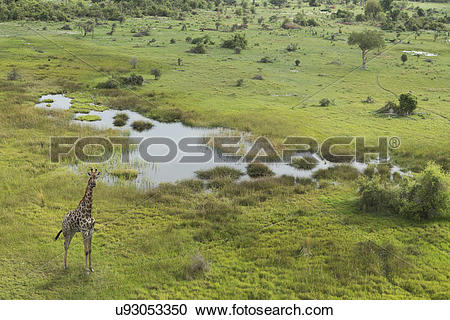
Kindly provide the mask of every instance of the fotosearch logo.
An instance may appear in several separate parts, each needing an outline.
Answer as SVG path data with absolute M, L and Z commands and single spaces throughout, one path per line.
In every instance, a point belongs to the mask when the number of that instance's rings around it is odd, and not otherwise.
M 367 145 L 365 137 L 358 136 L 341 136 L 329 137 L 319 144 L 317 140 L 311 137 L 290 136 L 284 139 L 279 153 L 267 137 L 258 137 L 254 142 L 250 143 L 239 136 L 203 137 L 185 137 L 176 141 L 172 138 L 162 137 L 51 137 L 50 146 L 50 158 L 52 163 L 57 163 L 65 156 L 72 154 L 77 159 L 86 163 L 100 163 L 108 161 L 119 150 L 122 163 L 130 163 L 130 153 L 137 154 L 144 161 L 151 163 L 166 163 L 174 161 L 181 163 L 204 163 L 212 161 L 216 163 L 227 163 L 240 162 L 291 163 L 292 158 L 297 158 L 307 154 L 317 154 L 325 160 L 335 163 L 365 162 L 367 155 L 375 155 L 380 162 L 386 162 L 389 158 L 389 150 L 400 148 L 400 139 L 396 137 L 378 137 L 376 145 Z

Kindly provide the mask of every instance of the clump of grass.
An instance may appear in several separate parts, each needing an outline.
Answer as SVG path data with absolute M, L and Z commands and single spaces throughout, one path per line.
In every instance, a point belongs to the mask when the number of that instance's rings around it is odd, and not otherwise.
M 150 122 L 141 120 L 137 120 L 132 123 L 132 128 L 137 131 L 142 132 L 142 131 L 151 129 L 153 126 L 154 125 Z
M 189 280 L 193 279 L 199 276 L 208 271 L 210 267 L 208 261 L 199 253 L 195 253 L 191 258 L 185 269 L 185 277 L 188 281 Z
M 310 156 L 305 156 L 301 158 L 293 158 L 290 165 L 297 169 L 306 170 L 310 170 L 316 167 L 318 162 L 314 157 Z
M 116 168 L 110 172 L 110 174 L 119 178 L 120 178 L 128 180 L 132 180 L 136 179 L 138 175 L 138 171 L 136 169 L 128 168 Z
M 315 183 L 313 179 L 309 178 L 296 178 L 296 183 L 300 185 L 314 185 Z
M 223 178 L 228 177 L 236 180 L 240 178 L 244 173 L 240 170 L 229 167 L 223 166 L 219 166 L 212 169 L 206 170 L 202 170 L 196 171 L 197 178 L 210 180 L 212 179 Z
M 129 118 L 129 116 L 125 113 L 119 113 L 114 116 L 114 120 L 113 122 L 114 126 L 120 127 L 124 126 L 127 122 Z
M 101 119 L 102 118 L 97 115 L 83 115 L 75 118 L 75 120 L 82 121 L 90 121 L 88 122 L 96 121 L 100 121 Z
M 354 180 L 360 175 L 357 169 L 350 165 L 336 165 L 338 166 L 331 167 L 327 169 L 323 169 L 316 171 L 313 175 L 314 178 L 320 180 Z
M 55 101 L 52 99 L 44 99 L 39 102 L 43 103 L 52 103 Z
M 375 168 L 376 166 L 374 164 L 370 164 L 367 166 L 368 167 L 364 169 L 363 174 L 368 177 L 373 177 L 375 174 Z
M 389 180 L 390 178 L 390 173 L 392 166 L 390 163 L 380 163 L 382 164 L 378 164 L 376 168 L 377 172 L 377 173 L 381 178 L 385 180 Z
M 225 177 L 223 177 L 215 178 L 209 181 L 208 186 L 209 188 L 214 189 L 221 189 L 228 185 L 233 183 L 234 181 L 235 180 L 231 177 L 227 176 Z
M 247 174 L 252 178 L 269 177 L 274 175 L 274 172 L 266 165 L 262 163 L 250 163 L 247 167 Z
M 79 103 L 75 103 L 70 106 L 69 111 L 76 113 L 88 113 L 92 110 L 93 111 L 97 111 L 101 112 L 106 110 L 109 108 L 105 106 L 91 104 Z

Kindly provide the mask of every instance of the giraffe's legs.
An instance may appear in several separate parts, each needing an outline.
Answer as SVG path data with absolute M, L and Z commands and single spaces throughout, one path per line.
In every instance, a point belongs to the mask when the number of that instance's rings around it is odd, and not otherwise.
M 88 263 L 89 247 L 89 240 L 88 238 L 84 238 L 83 241 L 84 245 L 85 259 L 85 269 L 87 274 L 89 274 Z
M 70 243 L 73 237 L 73 233 L 63 233 L 65 241 L 64 244 L 65 251 L 64 258 L 64 269 L 67 269 L 67 257 L 68 249 L 70 245 Z
M 92 249 L 91 245 L 92 241 L 92 234 L 89 238 L 88 242 L 89 256 L 89 269 L 92 273 L 94 270 L 92 267 L 91 256 Z

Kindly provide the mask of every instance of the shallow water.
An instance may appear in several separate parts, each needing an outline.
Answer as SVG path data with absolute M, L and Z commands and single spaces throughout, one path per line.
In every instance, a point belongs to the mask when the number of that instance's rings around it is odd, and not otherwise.
M 123 132 L 123 136 L 148 138 L 149 137 L 169 137 L 177 143 L 181 138 L 190 137 L 198 137 L 197 143 L 201 144 L 201 137 L 208 137 L 224 135 L 235 135 L 230 129 L 217 128 L 190 127 L 178 122 L 172 123 L 164 123 L 151 119 L 129 110 L 110 110 L 100 111 L 90 111 L 88 115 L 97 115 L 102 119 L 98 121 L 82 121 L 72 120 L 73 123 L 90 126 L 101 129 L 108 129 L 112 128 Z M 154 187 L 161 183 L 168 183 L 197 177 L 195 172 L 199 170 L 205 170 L 224 165 L 238 169 L 245 173 L 247 164 L 242 162 L 233 163 L 222 161 L 218 163 L 212 159 L 205 163 L 179 163 L 179 161 L 186 153 L 179 151 L 174 160 L 168 163 L 150 163 L 141 158 L 138 149 L 130 151 L 130 167 L 137 169 L 139 173 L 136 179 L 131 181 L 124 181 L 106 172 L 103 179 L 107 184 L 128 183 L 136 184 L 140 188 L 144 190 Z M 299 170 L 285 163 L 267 163 L 268 167 L 278 176 L 287 175 L 302 178 L 311 178 L 314 172 L 331 167 L 337 164 L 325 161 L 316 154 L 298 154 L 313 156 L 319 162 L 313 170 Z M 51 99 L 55 100 L 48 108 L 46 103 L 40 103 L 35 106 L 46 109 L 68 110 L 71 104 L 71 99 L 61 94 L 54 95 L 43 95 L 40 100 Z M 131 123 L 137 120 L 150 121 L 154 126 L 149 130 L 141 132 L 132 129 Z M 114 127 L 113 118 L 118 113 L 126 113 L 129 119 L 124 127 Z M 147 150 L 152 156 L 165 155 L 169 149 L 163 145 L 153 145 Z M 111 170 L 119 166 L 124 167 L 118 159 L 112 159 L 107 167 Z M 362 172 L 366 168 L 367 164 L 354 162 L 350 164 Z M 251 144 L 242 133 L 241 140 L 246 150 Z M 71 165 L 71 168 L 76 171 L 86 169 L 82 166 Z M 399 167 L 394 167 L 391 172 L 401 172 Z M 246 180 L 250 179 L 246 174 L 240 180 Z M 87 114 L 75 113 L 75 117 Z M 214 153 L 219 160 L 223 160 L 218 154 Z

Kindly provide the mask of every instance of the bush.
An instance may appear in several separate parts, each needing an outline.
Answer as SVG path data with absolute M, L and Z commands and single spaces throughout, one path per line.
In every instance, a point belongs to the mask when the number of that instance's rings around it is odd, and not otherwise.
M 380 211 L 387 210 L 395 214 L 400 214 L 406 217 L 420 220 L 424 220 L 448 215 L 449 192 L 448 194 L 449 177 L 448 174 L 444 173 L 441 167 L 430 161 L 423 171 L 414 179 L 404 179 L 400 185 L 398 186 L 389 181 L 382 182 L 380 176 L 375 176 L 371 179 L 365 177 L 358 180 L 358 184 L 359 188 L 358 192 L 360 196 L 359 203 L 362 209 L 366 211 Z
M 235 34 L 233 37 L 233 38 L 226 40 L 222 43 L 222 47 L 225 48 L 233 49 L 237 47 L 241 48 L 242 49 L 246 49 L 248 44 L 247 39 L 246 41 L 245 35 L 239 34 Z
M 242 79 L 238 79 L 236 85 L 237 87 L 241 87 L 244 83 L 244 80 Z
M 400 210 L 400 213 L 405 216 L 420 219 L 429 219 L 439 217 L 448 214 L 448 206 L 449 196 L 448 192 L 449 176 L 442 171 L 441 167 L 430 161 L 425 168 L 414 181 L 410 181 L 405 184 L 403 193 L 404 197 L 403 205 Z
M 262 63 L 273 63 L 273 60 L 269 57 L 264 57 L 262 58 L 257 62 Z
M 288 45 L 286 49 L 286 51 L 291 52 L 295 52 L 298 48 L 297 44 L 292 43 Z
M 176 39 L 172 38 L 170 41 L 170 44 L 175 44 L 176 43 Z
M 310 156 L 305 156 L 301 158 L 293 158 L 291 162 L 291 166 L 297 168 L 295 169 L 310 170 L 316 167 L 318 162 L 314 157 Z
M 128 77 L 120 77 L 119 80 L 122 85 L 124 85 L 141 86 L 143 83 L 143 77 L 139 75 L 132 74 Z
M 191 48 L 190 51 L 192 53 L 200 54 L 204 54 L 206 53 L 206 49 L 203 43 L 198 43 L 195 47 Z
M 104 82 L 101 82 L 96 85 L 96 88 L 101 89 L 114 89 L 118 88 L 118 84 L 116 80 L 110 79 Z
M 152 74 L 155 78 L 155 80 L 159 80 L 162 74 L 161 70 L 159 68 L 155 68 L 151 70 L 151 76 Z
M 262 163 L 250 163 L 247 167 L 247 174 L 252 178 L 256 178 L 273 176 L 274 172 L 266 165 Z
M 14 68 L 10 71 L 12 72 L 7 73 L 7 80 L 12 81 L 19 80 L 21 79 L 21 75 L 19 73 L 16 68 Z
M 331 100 L 327 98 L 324 98 L 319 101 L 319 105 L 323 107 L 327 107 L 331 104 Z
M 358 201 L 360 207 L 363 211 L 376 212 L 389 211 L 393 212 L 397 212 L 399 205 L 399 190 L 395 189 L 389 185 L 383 184 L 378 176 L 371 179 L 364 177 L 360 177 L 357 182 L 359 188 L 358 193 L 360 197 Z
M 212 169 L 206 170 L 202 170 L 196 171 L 196 174 L 198 178 L 211 180 L 212 179 L 229 177 L 236 180 L 240 178 L 244 173 L 240 170 L 229 167 L 223 166 L 219 166 Z
M 118 127 L 124 126 L 128 120 L 129 118 L 127 114 L 125 113 L 119 113 L 115 115 L 114 118 L 113 124 Z
M 300 65 L 301 61 L 297 59 L 295 61 L 295 65 L 298 66 Z
M 141 120 L 137 120 L 132 123 L 132 128 L 137 131 L 142 132 L 142 131 L 151 129 L 153 126 L 154 125 L 150 122 Z
M 206 272 L 209 270 L 209 264 L 203 256 L 198 253 L 191 258 L 190 262 L 186 265 L 185 272 L 185 277 L 188 281 L 189 280 L 193 279 Z

